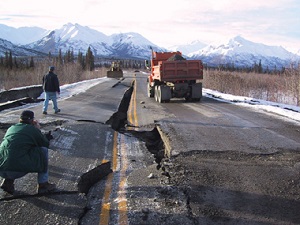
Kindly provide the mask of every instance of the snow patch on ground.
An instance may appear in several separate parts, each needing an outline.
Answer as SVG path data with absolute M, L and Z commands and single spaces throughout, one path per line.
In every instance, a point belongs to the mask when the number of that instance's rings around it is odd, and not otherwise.
M 250 107 L 258 111 L 270 112 L 298 122 L 300 122 L 300 107 L 272 102 L 258 99 L 241 96 L 237 96 L 229 94 L 225 94 L 220 92 L 208 89 L 203 89 L 203 96 L 221 101 L 227 102 L 233 104 L 240 105 L 246 107 Z

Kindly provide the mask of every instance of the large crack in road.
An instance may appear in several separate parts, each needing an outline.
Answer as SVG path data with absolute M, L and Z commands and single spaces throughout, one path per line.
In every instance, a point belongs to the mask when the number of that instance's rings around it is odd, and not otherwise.
M 127 115 L 133 92 L 134 88 L 134 82 L 132 82 L 131 86 L 126 90 L 120 103 L 118 109 L 105 123 L 106 125 L 110 125 L 112 129 L 120 133 L 133 136 L 144 142 L 146 147 L 150 153 L 154 156 L 155 161 L 157 164 L 157 169 L 162 168 L 162 161 L 165 156 L 165 146 L 162 138 L 161 137 L 161 132 L 156 127 L 149 131 L 143 131 L 140 126 L 138 131 L 131 128 L 135 128 L 129 124 L 128 125 Z M 110 168 L 110 162 L 102 164 L 82 175 L 79 180 L 78 187 L 79 192 L 88 195 L 90 189 L 94 184 L 98 182 L 105 177 L 110 173 L 113 172 Z M 81 224 L 81 222 L 85 216 L 91 209 L 89 206 L 85 207 L 81 216 L 80 216 L 78 224 Z M 87 121 L 87 120 L 83 122 L 97 122 L 95 121 Z
M 117 111 L 109 118 L 105 123 L 92 120 L 77 120 L 77 122 L 86 122 L 99 123 L 103 124 L 110 125 L 112 129 L 120 133 L 126 134 L 130 134 L 134 136 L 145 143 L 145 145 L 150 153 L 154 155 L 155 161 L 158 164 L 157 169 L 161 168 L 161 162 L 165 155 L 165 145 L 163 140 L 161 137 L 162 132 L 157 125 L 150 131 L 146 131 L 130 129 L 126 129 L 127 127 L 131 127 L 127 120 L 127 114 L 132 95 L 134 88 L 134 80 L 130 86 L 125 92 L 122 98 Z M 47 130 L 43 132 L 49 139 L 54 137 L 50 134 L 58 130 L 57 126 L 60 126 L 69 121 L 65 120 L 58 119 L 56 120 L 44 123 L 40 123 L 42 129 L 47 127 Z M 91 187 L 94 182 L 87 181 L 85 186 L 83 179 L 81 182 L 81 186 L 80 190 L 85 190 L 81 193 L 87 193 L 87 190 Z M 7 130 L 13 123 L 0 123 L 0 129 Z M 113 87 L 121 84 L 121 82 L 117 82 Z M 86 178 L 88 173 L 83 176 Z M 101 170 L 101 167 L 97 168 Z M 107 172 L 105 167 L 105 173 Z
M 77 120 L 77 122 L 96 123 L 100 123 L 106 125 L 110 125 L 112 129 L 120 133 L 133 136 L 145 143 L 145 145 L 148 150 L 153 156 L 157 165 L 158 170 L 162 168 L 164 171 L 164 166 L 162 166 L 162 162 L 166 155 L 165 150 L 165 145 L 163 140 L 161 136 L 162 133 L 157 124 L 153 124 L 156 126 L 151 130 L 141 130 L 140 126 L 138 130 L 131 129 L 135 127 L 128 124 L 127 115 L 128 110 L 132 96 L 134 88 L 134 82 L 132 82 L 131 86 L 126 90 L 120 103 L 117 111 L 105 123 L 99 122 L 92 120 Z M 109 162 L 96 166 L 96 167 L 81 175 L 77 183 L 78 191 L 58 191 L 53 193 L 39 194 L 19 194 L 15 196 L 12 196 L 1 198 L 0 201 L 7 201 L 26 198 L 46 196 L 47 195 L 55 195 L 76 194 L 83 193 L 87 196 L 91 187 L 104 178 L 110 173 L 112 173 L 110 162 Z M 43 133 L 51 139 L 54 137 L 50 134 L 58 130 L 60 126 L 69 121 L 57 119 L 57 120 L 45 123 L 41 123 L 41 128 L 48 129 Z M 88 212 L 90 209 L 86 206 L 80 216 L 78 224 L 82 222 L 80 222 Z M 0 129 L 6 130 L 13 124 L 9 123 L 0 123 Z M 119 82 L 117 85 L 121 83 Z
M 161 137 L 161 133 L 158 128 L 156 124 L 154 128 L 150 131 L 146 130 L 142 131 L 140 126 L 138 130 L 131 129 L 133 128 L 128 122 L 127 118 L 127 114 L 130 103 L 134 89 L 134 80 L 130 87 L 126 90 L 118 108 L 117 112 L 114 113 L 109 120 L 105 123 L 111 125 L 112 129 L 120 133 L 125 134 L 130 134 L 144 142 L 146 147 L 151 154 L 153 154 L 155 161 L 158 165 L 157 169 L 161 168 L 161 164 L 162 160 L 165 156 L 165 145 L 163 140 Z M 125 129 L 129 127 L 130 129 Z

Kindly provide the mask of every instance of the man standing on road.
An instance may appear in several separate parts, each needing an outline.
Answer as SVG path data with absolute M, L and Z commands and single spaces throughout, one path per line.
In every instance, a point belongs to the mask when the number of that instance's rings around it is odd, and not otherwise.
M 28 173 L 38 172 L 38 193 L 45 193 L 55 191 L 56 185 L 48 182 L 48 153 L 49 141 L 40 130 L 39 123 L 34 118 L 34 112 L 28 110 L 24 110 L 21 115 L 18 123 L 10 127 L 7 131 L 0 146 L 0 176 L 4 178 L 4 181 L 1 186 L 3 190 L 11 194 L 14 194 L 14 180 L 24 176 Z
M 43 106 L 43 114 L 47 114 L 48 104 L 50 99 L 52 100 L 54 112 L 56 113 L 60 112 L 60 110 L 57 105 L 57 95 L 60 94 L 60 90 L 58 77 L 57 76 L 54 72 L 55 67 L 54 66 L 50 66 L 49 69 L 49 73 L 44 76 L 43 79 L 43 89 L 45 93 L 45 98 Z

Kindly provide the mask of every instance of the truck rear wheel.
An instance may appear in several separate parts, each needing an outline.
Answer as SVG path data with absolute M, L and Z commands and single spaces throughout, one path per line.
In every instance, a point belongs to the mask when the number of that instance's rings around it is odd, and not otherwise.
M 160 103 L 164 102 L 162 100 L 162 93 L 161 86 L 158 86 L 157 89 L 157 101 Z
M 147 96 L 151 98 L 154 97 L 154 90 L 151 86 L 149 82 L 148 81 L 147 88 Z
M 154 95 L 155 101 L 158 101 L 158 86 L 155 86 L 154 89 Z
M 160 103 L 165 102 L 169 102 L 171 98 L 171 90 L 168 86 L 164 85 L 158 85 L 157 87 L 156 85 L 155 92 L 155 100 L 159 102 Z

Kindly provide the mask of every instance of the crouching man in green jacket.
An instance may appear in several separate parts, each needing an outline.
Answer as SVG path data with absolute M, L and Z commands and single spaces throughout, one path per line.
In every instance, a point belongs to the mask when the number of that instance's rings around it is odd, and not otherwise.
M 21 113 L 19 122 L 8 129 L 0 146 L 0 176 L 4 178 L 1 188 L 12 195 L 14 192 L 14 180 L 24 176 L 28 173 L 38 172 L 38 193 L 43 193 L 55 191 L 56 187 L 55 185 L 48 182 L 48 152 L 49 142 L 45 135 L 40 131 L 38 122 L 34 120 L 34 112 L 26 110 Z

